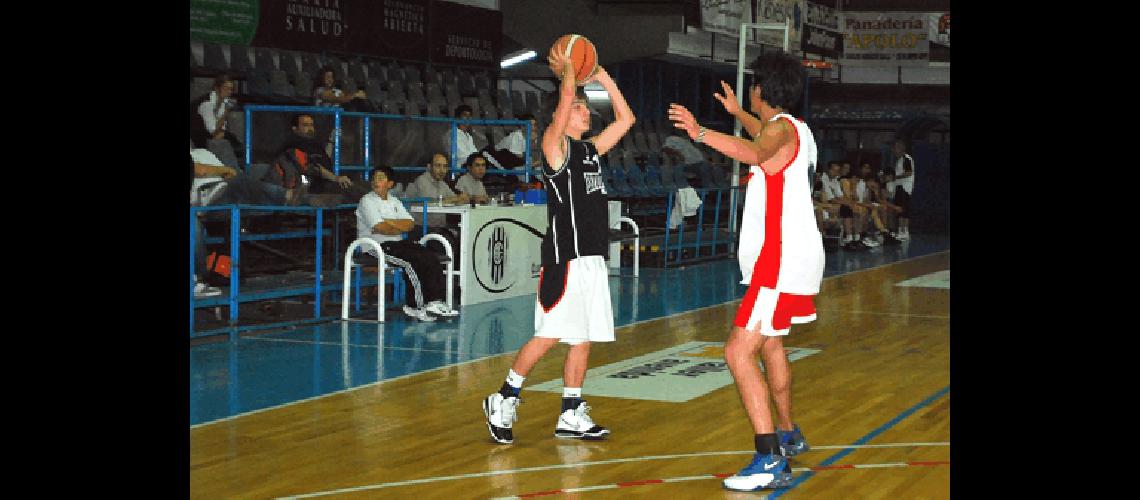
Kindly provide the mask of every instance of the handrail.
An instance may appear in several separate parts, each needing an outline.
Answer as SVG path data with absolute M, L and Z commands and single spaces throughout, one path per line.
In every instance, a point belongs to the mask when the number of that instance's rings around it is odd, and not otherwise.
M 379 243 L 367 236 L 353 241 L 346 250 L 345 255 L 342 288 L 342 297 L 341 320 L 349 320 L 349 291 L 351 284 L 352 254 L 358 247 L 367 246 L 377 251 L 378 269 L 377 298 L 377 322 L 385 322 L 385 292 L 384 287 L 385 257 L 384 252 Z
M 449 309 L 453 309 L 453 286 L 454 276 L 460 275 L 458 271 L 454 271 L 454 261 L 453 250 L 449 241 L 441 235 L 434 233 L 423 235 L 419 240 L 419 244 L 426 247 L 426 242 L 431 241 L 439 241 L 444 248 L 448 259 L 445 270 L 446 282 L 446 303 Z

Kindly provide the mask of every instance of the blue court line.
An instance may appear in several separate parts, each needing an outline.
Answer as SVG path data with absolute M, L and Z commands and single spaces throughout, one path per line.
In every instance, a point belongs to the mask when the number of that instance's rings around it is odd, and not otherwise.
M 929 405 L 950 391 L 950 386 L 946 386 L 921 402 L 904 411 L 893 419 L 854 442 L 853 445 L 863 445 L 883 432 L 889 429 L 920 409 Z M 793 483 L 784 489 L 777 490 L 766 498 L 770 500 L 777 498 L 791 490 L 814 475 L 814 471 L 808 471 L 793 481 Z M 829 466 L 856 450 L 855 448 L 848 448 L 830 457 L 817 465 L 819 466 Z

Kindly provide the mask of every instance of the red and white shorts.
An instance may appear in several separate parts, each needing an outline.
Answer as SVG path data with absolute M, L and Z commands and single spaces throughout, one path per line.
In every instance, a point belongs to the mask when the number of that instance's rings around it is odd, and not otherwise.
M 789 334 L 791 324 L 802 324 L 816 320 L 816 312 L 813 301 L 815 295 L 799 295 L 780 292 L 774 289 L 757 286 L 749 289 L 744 297 L 733 324 L 748 331 L 757 331 L 764 336 L 780 336 Z
M 535 307 L 535 336 L 559 339 L 563 343 L 573 345 L 585 342 L 611 342 L 615 340 L 612 306 L 609 288 L 609 271 L 603 256 L 591 255 L 576 258 L 567 262 L 543 267 L 540 277 L 539 291 Z

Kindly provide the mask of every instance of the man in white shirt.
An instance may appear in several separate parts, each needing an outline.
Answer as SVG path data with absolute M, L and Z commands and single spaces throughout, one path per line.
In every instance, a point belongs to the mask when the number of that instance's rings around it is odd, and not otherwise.
M 434 321 L 436 316 L 455 317 L 458 313 L 448 307 L 444 301 L 446 280 L 437 254 L 422 246 L 404 238 L 404 234 L 413 228 L 413 220 L 401 201 L 397 198 L 389 195 L 389 191 L 395 184 L 391 167 L 385 165 L 373 170 L 371 176 L 372 191 L 362 197 L 356 210 L 358 238 L 369 238 L 379 243 L 383 250 L 386 264 L 402 267 L 406 285 L 413 292 L 407 294 L 407 303 L 404 307 L 405 313 L 422 321 Z M 375 259 L 378 255 L 373 249 L 369 248 L 365 251 Z M 370 263 L 368 258 L 358 258 L 359 262 L 366 265 Z
M 476 155 L 469 159 L 469 163 L 465 165 L 468 169 L 468 173 L 461 176 L 456 182 L 456 190 L 463 194 L 467 195 L 469 199 L 477 203 L 483 204 L 488 202 L 489 198 L 483 182 L 487 169 L 487 162 L 484 157 Z
M 896 186 L 893 200 L 894 204 L 902 208 L 902 211 L 898 213 L 898 239 L 903 240 L 909 239 L 909 217 L 910 199 L 913 192 L 915 166 L 913 158 L 908 154 L 905 140 L 895 140 L 893 151 L 897 158 L 894 171 L 895 181 Z
M 456 155 L 457 163 L 465 163 L 470 156 L 478 151 L 471 134 L 473 129 L 472 125 L 468 124 L 458 124 L 456 132 Z M 462 119 L 471 119 L 473 115 L 473 110 L 469 105 L 461 104 L 455 109 L 455 118 Z M 446 152 L 451 152 L 451 131 L 450 128 L 443 133 L 442 142 Z

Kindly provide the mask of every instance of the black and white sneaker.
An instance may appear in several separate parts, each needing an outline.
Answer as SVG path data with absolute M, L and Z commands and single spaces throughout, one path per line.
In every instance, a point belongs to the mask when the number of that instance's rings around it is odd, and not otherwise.
M 583 402 L 574 409 L 564 411 L 559 417 L 554 434 L 558 438 L 572 438 L 586 440 L 602 440 L 611 432 L 606 428 L 595 424 L 589 414 L 590 407 Z
M 502 444 L 513 444 L 513 422 L 517 420 L 517 408 L 521 401 L 518 397 L 509 397 L 505 398 L 497 392 L 488 396 L 483 402 L 483 408 L 486 418 L 488 429 L 493 440 Z

